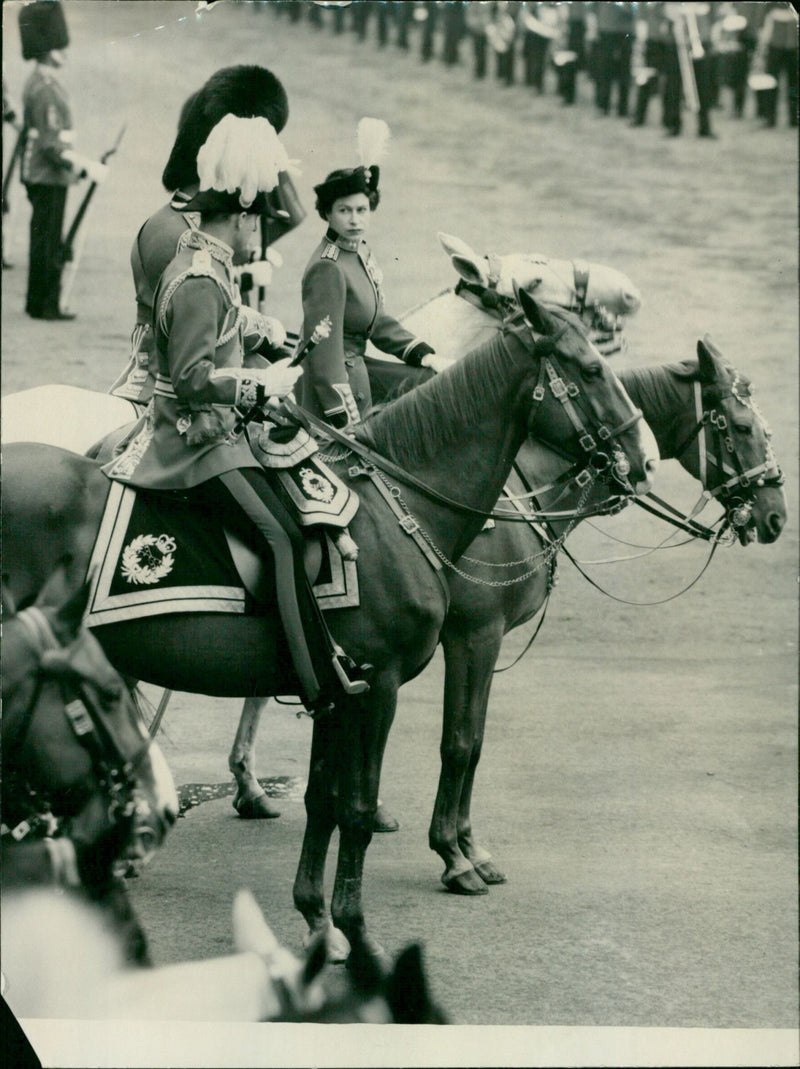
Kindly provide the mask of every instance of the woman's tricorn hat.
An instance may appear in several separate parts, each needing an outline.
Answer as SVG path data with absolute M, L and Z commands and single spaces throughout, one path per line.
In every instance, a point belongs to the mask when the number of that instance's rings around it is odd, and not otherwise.
M 340 169 L 329 173 L 325 180 L 313 188 L 317 196 L 316 209 L 323 220 L 327 220 L 329 212 L 337 199 L 360 193 L 365 194 L 369 200 L 370 210 L 374 211 L 380 202 L 379 183 L 380 171 L 379 164 L 386 154 L 390 133 L 388 125 L 382 120 L 365 117 L 359 121 L 357 133 L 357 148 L 361 165 L 350 169 Z
M 59 0 L 37 0 L 20 8 L 19 23 L 23 60 L 35 59 L 52 51 L 64 49 L 69 45 L 69 35 L 63 9 Z
M 289 113 L 288 99 L 283 85 L 273 73 L 260 66 L 242 65 L 219 69 L 184 105 L 175 141 L 162 176 L 162 184 L 169 192 L 198 182 L 197 159 L 200 150 L 217 124 L 228 114 L 243 118 L 265 118 L 277 134 L 285 127 Z
M 266 214 L 270 209 L 268 194 L 278 187 L 280 174 L 295 170 L 270 121 L 263 117 L 243 118 L 228 113 L 214 128 L 197 154 L 197 168 L 200 190 L 177 210 L 230 214 L 245 211 L 251 214 Z

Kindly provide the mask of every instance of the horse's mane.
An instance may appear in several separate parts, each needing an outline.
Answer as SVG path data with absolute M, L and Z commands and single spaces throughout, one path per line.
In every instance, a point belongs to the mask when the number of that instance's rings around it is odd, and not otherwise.
M 485 417 L 486 409 L 502 398 L 512 360 L 503 335 L 499 335 L 455 363 L 452 367 L 377 411 L 355 429 L 357 439 L 401 466 L 414 467 L 423 465 L 436 455 L 456 444 L 464 424 L 472 424 Z

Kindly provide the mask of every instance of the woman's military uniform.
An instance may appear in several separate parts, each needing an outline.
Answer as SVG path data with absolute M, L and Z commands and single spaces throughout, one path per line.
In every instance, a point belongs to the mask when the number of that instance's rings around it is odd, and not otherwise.
M 309 337 L 318 323 L 327 315 L 333 320 L 330 336 L 319 343 L 309 359 L 299 386 L 299 402 L 318 417 L 339 426 L 360 420 L 371 405 L 371 393 L 364 358 L 368 339 L 379 350 L 397 357 L 411 366 L 418 366 L 423 356 L 434 351 L 432 347 L 412 334 L 383 309 L 382 274 L 365 240 L 348 240 L 329 228 L 322 241 L 311 256 L 302 280 L 302 295 L 304 316 L 303 335 Z

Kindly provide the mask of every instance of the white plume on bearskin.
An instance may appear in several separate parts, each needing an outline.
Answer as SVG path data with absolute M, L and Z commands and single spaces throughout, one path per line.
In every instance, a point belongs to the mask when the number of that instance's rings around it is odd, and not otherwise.
M 387 152 L 390 138 L 390 128 L 386 122 L 377 118 L 364 117 L 359 121 L 357 129 L 357 146 L 359 162 L 366 168 L 380 165 Z
M 249 207 L 259 193 L 267 193 L 276 188 L 280 171 L 296 171 L 274 128 L 264 117 L 242 118 L 228 113 L 213 129 L 197 155 L 197 168 L 201 191 L 210 190 L 232 193 L 240 190 L 240 201 L 243 208 Z

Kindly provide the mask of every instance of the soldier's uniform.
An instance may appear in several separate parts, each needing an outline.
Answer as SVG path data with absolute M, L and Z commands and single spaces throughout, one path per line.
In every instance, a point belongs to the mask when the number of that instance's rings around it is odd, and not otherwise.
M 131 340 L 131 352 L 126 366 L 111 388 L 110 393 L 145 406 L 153 395 L 158 371 L 152 325 L 155 290 L 164 271 L 178 253 L 184 251 L 199 223 L 199 215 L 179 210 L 191 199 L 189 194 L 178 189 L 170 202 L 148 219 L 139 231 L 132 247 L 130 260 L 136 295 L 136 321 Z M 273 339 L 268 318 L 242 305 L 241 312 L 244 330 L 243 341 L 246 366 L 265 366 L 263 356 L 270 352 Z
M 183 209 L 198 189 L 197 154 L 215 125 L 227 114 L 242 116 L 264 116 L 278 134 L 288 120 L 288 101 L 282 85 L 272 72 L 257 66 L 242 65 L 220 69 L 184 103 L 174 144 L 162 176 L 163 185 L 171 192 L 171 200 L 145 222 L 136 237 L 131 252 L 131 265 L 136 295 L 136 321 L 131 340 L 131 351 L 126 366 L 111 388 L 111 393 L 139 404 L 147 404 L 152 396 L 157 373 L 152 332 L 153 302 L 155 289 L 164 270 L 180 250 L 190 231 L 198 226 L 200 217 Z M 304 215 L 289 175 L 281 171 L 276 188 L 265 195 L 269 210 L 263 235 L 265 244 L 271 244 L 301 222 Z M 268 350 L 271 337 L 269 319 L 245 309 L 248 319 L 245 340 L 245 353 L 259 353 Z
M 303 699 L 308 709 L 329 705 L 346 679 L 340 659 L 344 657 L 331 638 L 307 580 L 303 564 L 303 543 L 299 530 L 281 502 L 244 434 L 234 434 L 237 404 L 246 409 L 264 401 L 270 372 L 250 371 L 243 366 L 244 317 L 233 272 L 233 249 L 203 230 L 192 228 L 158 283 L 154 297 L 153 341 L 158 370 L 153 399 L 119 452 L 103 469 L 110 478 L 144 489 L 190 491 L 191 501 L 226 517 L 226 521 L 246 542 L 265 541 L 273 553 L 277 602 Z
M 78 179 L 78 173 L 66 155 L 73 148 L 74 136 L 72 116 L 67 93 L 57 78 L 53 68 L 38 62 L 25 85 L 23 93 L 23 120 L 25 143 L 21 166 L 21 178 L 32 206 L 26 313 L 33 318 L 59 319 L 60 289 L 63 266 L 62 232 L 68 187 Z M 23 46 L 23 58 L 40 60 L 50 52 L 64 49 L 70 42 L 60 3 L 30 4 L 20 12 L 20 29 Z
M 219 474 L 241 467 L 260 467 L 244 436 L 231 443 L 225 440 L 235 421 L 233 406 L 240 403 L 250 408 L 257 400 L 257 379 L 249 376 L 243 366 L 244 318 L 233 272 L 232 249 L 200 230 L 190 228 L 179 252 L 165 270 L 155 291 L 153 340 L 157 364 L 157 377 L 151 406 L 139 422 L 123 452 L 106 466 L 107 475 L 138 487 L 154 489 L 189 489 Z
M 418 366 L 423 356 L 434 351 L 432 347 L 412 334 L 384 310 L 381 272 L 366 242 L 350 240 L 329 229 L 309 260 L 302 281 L 302 294 L 304 315 L 303 336 L 308 338 L 320 321 L 328 314 L 333 322 L 330 336 L 319 343 L 308 361 L 299 386 L 299 400 L 303 406 L 321 418 L 338 425 L 357 421 L 371 405 L 370 385 L 363 359 L 368 339 L 379 350 L 397 357 L 412 366 Z

